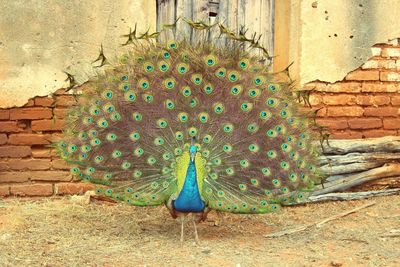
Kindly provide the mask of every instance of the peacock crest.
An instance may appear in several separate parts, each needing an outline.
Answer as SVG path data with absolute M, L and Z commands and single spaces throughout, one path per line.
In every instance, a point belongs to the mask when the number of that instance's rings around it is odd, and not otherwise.
M 185 40 L 170 40 L 166 42 L 147 42 L 134 45 L 131 52 L 121 58 L 120 63 L 91 84 L 91 88 L 80 97 L 79 105 L 71 109 L 63 140 L 56 144 L 61 157 L 72 165 L 71 171 L 74 176 L 99 185 L 96 192 L 133 205 L 160 205 L 177 199 L 185 186 L 189 171 L 193 171 L 199 196 L 206 207 L 211 209 L 236 213 L 266 213 L 278 209 L 281 204 L 289 204 L 302 201 L 318 179 L 315 170 L 316 154 L 312 143 L 315 139 L 311 130 L 312 122 L 300 114 L 289 83 L 279 75 L 271 73 L 260 57 L 238 45 L 215 46 L 209 42 L 200 42 L 192 44 Z M 190 162 L 196 163 L 190 170 Z

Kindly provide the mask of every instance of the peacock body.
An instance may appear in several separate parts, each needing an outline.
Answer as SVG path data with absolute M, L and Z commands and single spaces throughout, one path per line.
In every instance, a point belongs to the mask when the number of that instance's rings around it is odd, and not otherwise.
M 314 163 L 315 157 L 309 120 L 300 115 L 288 83 L 280 80 L 263 65 L 258 58 L 241 49 L 233 47 L 217 48 L 207 42 L 192 45 L 185 41 L 169 41 L 166 45 L 157 43 L 136 46 L 130 54 L 123 57 L 120 64 L 92 83 L 91 88 L 80 97 L 80 105 L 71 109 L 63 140 L 57 144 L 60 156 L 72 165 L 71 174 L 99 185 L 97 192 L 133 205 L 141 206 L 166 204 L 174 217 L 178 213 L 202 213 L 211 210 L 239 213 L 266 213 L 278 209 L 281 204 L 289 204 L 302 201 L 316 180 Z

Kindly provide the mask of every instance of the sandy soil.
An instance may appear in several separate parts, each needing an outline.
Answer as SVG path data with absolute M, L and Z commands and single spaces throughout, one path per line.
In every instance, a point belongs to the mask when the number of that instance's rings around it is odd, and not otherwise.
M 391 196 L 359 201 L 343 202 L 332 202 L 285 208 L 280 213 L 261 215 L 224 215 L 222 225 L 219 216 L 215 213 L 210 213 L 209 221 L 199 225 L 200 245 L 194 243 L 192 224 L 188 223 L 185 230 L 185 240 L 182 247 L 179 240 L 180 226 L 178 222 L 172 219 L 164 207 L 154 207 L 144 208 L 98 202 L 87 205 L 73 202 L 70 198 L 34 200 L 22 200 L 10 199 L 0 202 L 0 266 L 241 266 L 400 266 L 400 196 Z M 267 238 L 263 235 L 319 221 L 331 216 L 367 203 L 375 201 L 375 205 L 325 224 L 321 228 L 313 227 L 304 231 L 276 238 Z

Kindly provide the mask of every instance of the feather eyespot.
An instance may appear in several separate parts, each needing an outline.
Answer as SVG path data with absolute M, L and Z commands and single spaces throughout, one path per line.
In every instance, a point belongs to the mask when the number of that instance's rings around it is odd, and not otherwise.
M 208 83 L 209 84 L 206 84 L 203 88 L 204 92 L 208 95 L 212 93 L 213 91 L 214 90 L 212 85 Z
M 224 68 L 219 68 L 215 73 L 216 76 L 220 78 L 225 77 L 226 75 L 226 69 Z
M 177 49 L 178 47 L 178 45 L 176 41 L 174 40 L 170 40 L 167 44 L 167 48 L 172 49 Z
M 234 85 L 231 89 L 231 91 L 230 91 L 232 95 L 236 96 L 240 94 L 242 91 L 242 86 L 240 85 Z
M 230 133 L 232 132 L 234 128 L 233 124 L 229 123 L 227 123 L 223 125 L 223 129 L 225 133 Z
M 205 57 L 205 62 L 208 66 L 212 67 L 213 66 L 217 63 L 217 60 L 215 56 L 213 55 L 209 55 Z
M 240 60 L 238 64 L 239 66 L 239 68 L 243 69 L 247 69 L 249 65 L 249 60 L 247 59 L 244 59 Z
M 184 74 L 188 72 L 189 70 L 189 65 L 185 63 L 179 63 L 177 66 L 177 70 L 179 74 Z
M 239 72 L 235 71 L 230 71 L 228 75 L 229 80 L 232 82 L 238 81 L 240 79 L 240 75 Z
M 146 62 L 145 64 L 144 62 L 144 66 L 143 64 L 145 72 L 149 72 L 149 73 L 154 71 L 154 65 L 152 63 L 148 62 Z

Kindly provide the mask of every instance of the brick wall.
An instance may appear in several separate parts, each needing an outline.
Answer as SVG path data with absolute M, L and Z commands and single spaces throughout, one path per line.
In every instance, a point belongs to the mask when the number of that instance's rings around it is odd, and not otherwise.
M 51 97 L 37 97 L 29 101 L 23 108 L 0 109 L 0 196 L 16 195 L 21 196 L 44 196 L 68 194 L 83 192 L 89 189 L 91 185 L 73 181 L 68 168 L 64 162 L 58 158 L 52 150 L 46 146 L 55 138 L 60 135 L 67 107 L 76 103 L 74 97 L 60 90 Z M 327 127 L 333 138 L 364 138 L 391 135 L 400 135 L 400 44 L 396 40 L 389 44 L 379 44 L 372 48 L 373 56 L 361 67 L 348 74 L 343 81 L 330 84 L 317 81 L 307 84 L 305 88 L 314 90 L 309 99 L 314 108 L 320 108 L 317 114 L 317 123 Z
M 88 184 L 80 183 L 72 180 L 68 167 L 48 146 L 54 138 L 60 135 L 63 124 L 63 120 L 67 107 L 76 103 L 74 97 L 65 93 L 63 89 L 51 97 L 37 97 L 30 100 L 25 106 L 18 108 L 0 109 L 0 196 L 16 195 L 19 196 L 45 196 L 71 194 L 83 192 L 92 187 Z
M 310 102 L 314 108 L 321 108 L 317 114 L 317 122 L 321 125 L 327 127 L 333 138 L 363 138 L 378 137 L 392 135 L 400 135 L 400 40 L 396 39 L 386 44 L 378 44 L 372 47 L 373 56 L 359 68 L 349 73 L 342 81 L 331 84 L 317 81 L 309 83 L 304 87 L 315 90 L 310 97 Z

